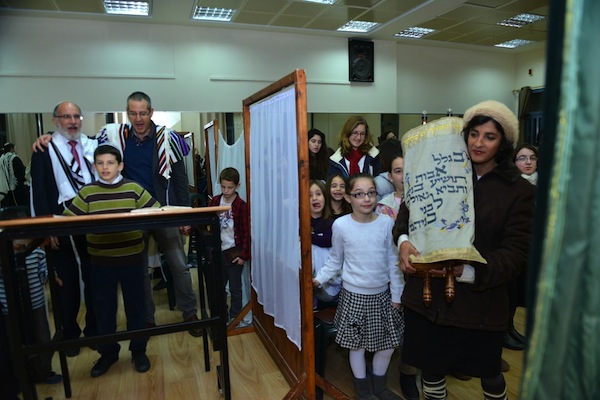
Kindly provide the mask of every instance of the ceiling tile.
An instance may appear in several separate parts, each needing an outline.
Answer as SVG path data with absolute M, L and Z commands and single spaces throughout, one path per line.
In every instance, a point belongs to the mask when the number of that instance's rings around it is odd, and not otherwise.
M 56 6 L 55 6 L 53 1 L 49 0 L 7 0 L 5 1 L 9 8 L 19 9 L 38 10 L 57 10 Z
M 474 6 L 463 5 L 439 16 L 447 19 L 451 19 L 463 21 L 472 19 L 480 17 L 487 13 L 491 11 L 489 8 Z
M 356 7 L 369 8 L 374 6 L 378 4 L 378 3 L 382 3 L 386 0 L 339 0 L 334 4 L 339 5 L 352 6 Z M 397 0 L 391 0 L 393 1 L 399 1 Z
M 288 1 L 284 0 L 275 0 L 263 1 L 249 0 L 244 3 L 242 10 L 247 11 L 254 12 L 273 13 L 278 14 L 282 9 L 288 5 Z
M 465 23 L 458 24 L 454 26 L 453 26 L 449 29 L 450 31 L 463 34 L 467 34 L 475 32 L 480 31 L 488 27 L 489 25 L 475 23 L 467 22 Z
M 75 12 L 103 13 L 104 13 L 104 8 L 103 4 L 101 0 L 86 1 L 76 0 L 55 0 L 55 2 L 60 11 Z
M 248 24 L 267 25 L 276 15 L 272 13 L 265 13 L 243 12 L 239 12 L 234 15 L 232 22 L 244 24 Z
M 283 10 L 283 14 L 287 15 L 302 16 L 310 17 L 312 18 L 316 16 L 325 11 L 327 7 L 326 5 L 314 3 L 293 2 Z
M 455 20 L 451 20 L 443 18 L 437 18 L 418 24 L 419 27 L 423 27 L 433 29 L 440 31 L 451 27 L 459 24 L 462 22 Z
M 382 23 L 386 23 L 395 18 L 395 15 L 390 13 L 387 11 L 372 10 L 366 12 L 360 16 L 360 20 L 365 21 Z
M 532 10 L 548 5 L 548 0 L 520 0 L 511 2 L 500 8 L 501 10 L 506 11 L 512 11 L 516 13 L 514 14 L 529 12 Z
M 291 27 L 300 28 L 304 27 L 312 18 L 285 15 L 281 15 L 271 22 L 270 26 L 287 26 Z
M 424 37 L 425 40 L 446 41 L 452 40 L 462 35 L 457 33 L 444 31 L 440 31 L 442 32 L 438 32 L 430 34 Z
M 245 0 L 198 0 L 198 5 L 204 7 L 224 8 L 227 9 L 240 9 L 241 5 L 243 4 Z
M 335 31 L 349 21 L 345 19 L 332 19 L 320 18 L 310 22 L 304 27 L 310 29 L 315 29 L 329 31 Z
M 470 0 L 464 4 L 483 6 L 485 7 L 496 8 L 503 5 L 507 3 L 513 2 L 515 0 Z
M 342 19 L 346 22 L 356 18 L 366 10 L 350 7 L 332 6 L 325 10 L 325 12 L 320 16 L 323 18 L 327 18 Z
M 400 1 L 394 0 L 387 0 L 381 2 L 374 7 L 373 6 L 373 10 L 378 11 L 384 11 L 396 14 L 395 17 L 396 17 L 418 6 L 428 3 L 428 0 L 404 0 Z

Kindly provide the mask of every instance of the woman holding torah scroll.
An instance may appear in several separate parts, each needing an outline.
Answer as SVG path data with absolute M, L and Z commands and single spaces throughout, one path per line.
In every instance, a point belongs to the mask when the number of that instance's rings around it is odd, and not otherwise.
M 494 101 L 485 101 L 470 108 L 464 115 L 463 135 L 472 166 L 474 222 L 474 246 L 487 263 L 475 262 L 456 262 L 451 271 L 456 278 L 454 299 L 450 303 L 444 297 L 445 279 L 431 279 L 432 303 L 428 306 L 423 303 L 423 279 L 416 276 L 415 265 L 411 260 L 422 252 L 411 243 L 409 230 L 410 218 L 407 206 L 401 207 L 394 229 L 394 239 L 399 241 L 400 267 L 407 277 L 402 300 L 405 311 L 405 336 L 401 360 L 422 370 L 423 391 L 426 399 L 443 399 L 447 396 L 445 375 L 457 372 L 480 378 L 485 399 L 506 399 L 506 385 L 501 370 L 502 338 L 507 328 L 508 312 L 507 285 L 526 267 L 531 232 L 534 198 L 533 186 L 522 179 L 511 158 L 513 147 L 518 135 L 518 120 L 504 104 Z M 433 276 L 447 276 L 448 268 L 430 271 Z

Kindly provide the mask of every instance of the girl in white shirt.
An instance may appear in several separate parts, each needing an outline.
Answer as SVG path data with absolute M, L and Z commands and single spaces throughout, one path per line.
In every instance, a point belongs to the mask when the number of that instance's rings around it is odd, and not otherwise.
M 342 288 L 334 322 L 337 328 L 336 343 L 349 350 L 350 364 L 354 378 L 355 394 L 357 399 L 400 399 L 386 388 L 387 371 L 394 349 L 400 345 L 402 340 L 403 322 L 400 299 L 404 285 L 403 275 L 397 265 L 397 251 L 393 243 L 391 233 L 394 222 L 390 217 L 376 215 L 373 211 L 377 194 L 373 177 L 367 174 L 356 174 L 349 179 L 344 198 L 352 207 L 352 213 L 339 218 L 333 223 L 332 246 L 328 260 L 312 282 L 317 287 L 329 280 L 342 270 Z M 372 375 L 367 375 L 365 351 L 373 352 Z

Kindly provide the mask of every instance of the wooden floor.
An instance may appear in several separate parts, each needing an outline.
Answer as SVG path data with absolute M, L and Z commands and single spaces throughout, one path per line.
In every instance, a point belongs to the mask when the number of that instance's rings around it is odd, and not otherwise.
M 203 358 L 202 339 L 192 337 L 186 331 L 150 338 L 147 353 L 152 364 L 150 371 L 141 375 L 134 370 L 126 341 L 121 343 L 120 360 L 104 375 L 97 378 L 90 378 L 90 371 L 98 357 L 98 353 L 88 348 L 83 348 L 78 356 L 67 359 L 71 378 L 73 399 L 158 399 L 186 400 L 190 399 L 215 400 L 223 398 L 218 389 L 216 373 L 216 367 L 219 363 L 218 353 L 211 352 L 211 372 L 205 372 Z M 237 400 L 269 400 L 282 399 L 291 388 L 254 332 L 228 337 L 232 399 Z M 347 352 L 332 341 L 328 348 L 326 378 L 349 395 L 353 395 L 352 378 L 348 362 Z M 466 400 L 483 398 L 479 380 L 460 381 L 452 377 L 447 377 L 448 400 Z M 524 352 L 505 350 L 503 358 L 511 364 L 511 370 L 505 374 L 510 399 L 517 399 Z M 157 310 L 156 315 L 158 323 L 178 322 L 181 315 L 179 311 L 168 310 L 165 290 L 154 293 Z M 37 385 L 38 399 L 65 399 L 62 385 L 41 385 Z M 398 356 L 396 352 L 389 369 L 388 386 L 399 394 L 398 375 Z M 515 320 L 518 331 L 523 332 L 524 311 L 519 309 Z M 56 353 L 53 360 L 54 371 L 61 371 Z M 124 329 L 124 317 L 121 311 L 119 317 L 119 329 Z

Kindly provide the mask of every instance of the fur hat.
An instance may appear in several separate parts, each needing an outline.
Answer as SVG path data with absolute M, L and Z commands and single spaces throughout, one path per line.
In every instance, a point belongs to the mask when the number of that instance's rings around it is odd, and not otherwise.
M 480 115 L 491 117 L 502 126 L 507 140 L 514 145 L 518 139 L 519 127 L 518 119 L 512 111 L 504 104 L 493 100 L 487 100 L 469 108 L 463 116 L 464 124 L 466 127 L 475 116 Z

